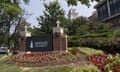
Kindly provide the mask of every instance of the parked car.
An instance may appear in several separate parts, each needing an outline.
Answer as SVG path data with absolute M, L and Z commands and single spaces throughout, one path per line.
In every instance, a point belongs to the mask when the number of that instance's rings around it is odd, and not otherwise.
M 11 53 L 12 51 L 12 54 L 17 54 L 18 53 L 18 49 L 15 47 L 11 47 L 10 50 Z
M 6 53 L 8 49 L 8 47 L 0 47 L 0 53 Z

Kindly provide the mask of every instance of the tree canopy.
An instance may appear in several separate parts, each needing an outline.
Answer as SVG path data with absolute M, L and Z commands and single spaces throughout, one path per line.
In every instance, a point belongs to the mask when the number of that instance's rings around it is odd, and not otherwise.
M 90 2 L 97 1 L 101 1 L 99 0 L 66 0 L 69 6 L 70 5 L 77 5 L 77 2 L 82 2 L 80 3 L 87 5 L 85 6 L 90 6 Z
M 38 20 L 40 29 L 39 32 L 41 32 L 43 34 L 51 34 L 52 30 L 52 28 L 56 26 L 56 21 L 59 20 L 63 22 L 61 23 L 63 26 L 64 22 L 64 18 L 65 20 L 64 15 L 64 11 L 60 6 L 58 3 L 58 1 L 53 1 L 55 2 L 51 2 L 48 4 L 44 4 L 45 9 L 44 14 L 44 15 L 39 17 Z
M 21 24 L 20 21 L 21 23 L 21 18 L 23 10 L 22 9 L 20 5 L 20 0 L 0 0 L 0 35 L 4 37 L 2 38 L 0 38 L 0 40 L 2 40 L 1 42 L 4 43 L 5 42 L 8 46 L 9 48 L 10 44 L 10 43 L 13 37 L 14 39 L 15 35 L 15 34 L 19 25 Z M 30 1 L 28 0 L 21 0 L 25 2 L 23 3 L 27 3 L 26 4 Z M 12 33 L 11 31 L 12 29 Z M 4 39 L 4 42 L 3 40 Z
M 68 3 L 69 7 L 71 5 L 77 5 L 77 2 L 81 2 L 80 3 L 85 5 L 89 7 L 90 6 L 90 2 L 97 1 L 95 2 L 103 1 L 101 0 L 64 0 Z

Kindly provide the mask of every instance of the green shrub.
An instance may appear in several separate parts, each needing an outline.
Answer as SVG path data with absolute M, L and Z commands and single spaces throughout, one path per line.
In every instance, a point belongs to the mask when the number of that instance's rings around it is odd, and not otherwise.
M 82 47 L 71 47 L 70 49 L 69 47 L 69 52 L 71 52 L 73 54 L 82 53 L 88 55 L 98 54 L 102 54 L 105 53 L 101 50 L 97 50 L 92 48 Z
M 75 39 L 77 40 L 72 39 L 68 39 L 68 47 L 80 46 L 79 45 L 79 40 Z
M 100 71 L 95 65 L 91 64 L 88 65 L 87 63 L 86 65 L 77 67 L 75 68 L 75 72 L 100 72 Z
M 69 50 L 68 50 L 71 54 L 76 55 L 77 53 L 81 53 L 80 52 L 79 48 L 69 48 Z
M 90 38 L 103 37 L 107 37 L 107 33 L 89 33 L 82 35 L 79 37 L 84 38 Z
M 115 37 L 120 37 L 120 29 L 117 29 L 113 31 Z
M 73 41 L 71 45 L 68 46 L 72 47 L 76 47 L 80 46 L 93 48 L 98 49 L 104 50 L 105 52 L 110 53 L 120 53 L 120 38 L 116 38 L 118 37 L 114 38 L 80 38 L 75 41 L 74 39 L 74 43 Z M 73 44 L 77 42 L 77 45 Z M 69 43 L 68 42 L 68 44 L 69 44 Z
M 91 48 L 82 47 L 78 49 L 83 53 L 89 55 L 98 54 L 102 54 L 105 53 L 101 50 L 98 50 Z
M 108 58 L 110 62 L 106 65 L 105 72 L 111 72 L 109 71 L 115 72 L 120 72 L 120 54 L 117 54 L 113 56 L 111 55 L 109 55 Z M 117 70 L 118 70 L 119 71 L 117 71 Z

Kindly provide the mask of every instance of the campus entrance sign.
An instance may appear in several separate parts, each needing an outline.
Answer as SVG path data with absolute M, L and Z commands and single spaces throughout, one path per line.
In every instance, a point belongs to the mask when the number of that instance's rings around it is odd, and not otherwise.
M 53 51 L 53 42 L 52 38 L 53 40 L 52 35 L 45 35 L 43 36 L 34 36 L 26 38 L 26 51 Z
M 27 31 L 27 27 L 25 27 L 25 31 L 23 33 L 22 31 L 21 38 L 19 40 L 19 51 L 28 51 L 35 52 L 39 52 L 43 51 L 41 52 L 46 51 L 61 51 L 59 52 L 63 51 L 67 51 L 67 36 L 65 35 L 62 27 L 60 27 L 60 23 L 61 22 L 57 21 L 57 27 L 53 27 L 53 31 L 52 35 L 37 36 L 31 36 L 31 33 Z

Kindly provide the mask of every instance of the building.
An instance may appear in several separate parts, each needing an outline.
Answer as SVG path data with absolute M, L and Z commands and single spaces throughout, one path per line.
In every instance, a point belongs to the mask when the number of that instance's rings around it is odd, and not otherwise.
M 103 0 L 99 2 L 95 7 L 97 11 L 98 20 L 101 21 L 105 22 L 109 22 L 114 23 L 112 24 L 116 27 L 120 26 L 120 0 Z
M 98 21 L 97 17 L 98 19 L 97 14 L 97 13 L 98 12 L 94 11 L 91 16 L 88 17 L 88 20 L 93 21 Z

